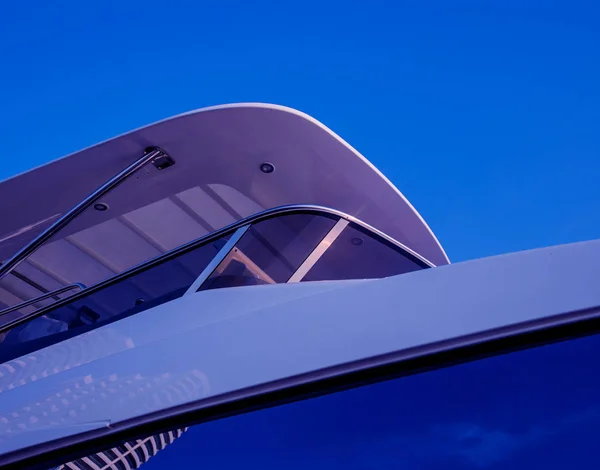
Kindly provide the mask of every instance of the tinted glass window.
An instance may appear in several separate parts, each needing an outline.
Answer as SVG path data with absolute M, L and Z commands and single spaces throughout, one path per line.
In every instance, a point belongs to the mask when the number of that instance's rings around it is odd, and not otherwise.
M 46 314 L 24 323 L 8 331 L 0 341 L 0 363 L 87 331 L 169 301 L 182 296 L 226 242 L 226 237 L 161 263 L 82 297 L 66 305 L 51 310 Z
M 382 278 L 426 268 L 425 264 L 384 240 L 374 236 L 364 229 L 354 224 L 349 224 L 316 263 L 303 279 L 303 281 L 339 280 L 348 279 L 365 279 Z
M 269 219 L 251 226 L 234 248 L 200 288 L 200 290 L 246 285 L 281 283 L 287 282 L 292 275 L 336 223 L 336 219 L 320 215 L 306 214 L 292 214 Z
M 489 358 L 393 380 L 194 426 L 143 465 L 144 469 L 196 468 L 200 460 L 204 468 L 237 470 L 241 468 L 282 469 L 385 469 L 478 470 L 585 469 L 598 467 L 597 443 L 600 424 L 600 366 L 597 360 L 600 349 L 600 336 L 596 335 Z

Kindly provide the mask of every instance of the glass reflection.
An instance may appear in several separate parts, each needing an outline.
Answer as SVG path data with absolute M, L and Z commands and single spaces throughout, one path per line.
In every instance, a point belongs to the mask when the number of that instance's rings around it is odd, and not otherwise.
M 292 275 L 304 261 L 336 223 L 336 219 L 322 215 L 308 214 L 290 214 L 266 220 L 251 226 L 234 248 L 219 265 L 199 290 L 204 290 L 237 286 L 282 283 L 287 282 Z
M 367 279 L 382 278 L 428 268 L 426 264 L 383 239 L 375 236 L 356 224 L 350 223 L 305 276 L 303 281 L 342 280 L 347 279 Z
M 179 440 L 159 453 L 142 467 L 146 470 L 202 467 L 217 469 L 259 468 L 264 469 L 375 469 L 488 470 L 575 469 L 596 468 L 598 460 L 596 445 L 600 423 L 600 367 L 596 358 L 600 349 L 600 336 L 596 335 L 475 361 L 238 416 L 191 427 Z

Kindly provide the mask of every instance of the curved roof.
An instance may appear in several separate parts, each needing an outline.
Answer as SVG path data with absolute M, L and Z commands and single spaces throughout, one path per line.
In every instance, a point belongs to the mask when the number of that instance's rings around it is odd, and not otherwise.
M 282 106 L 250 103 L 209 107 L 174 117 L 139 129 L 57 160 L 0 183 L 0 259 L 6 259 L 83 198 L 142 155 L 145 148 L 155 146 L 162 148 L 176 161 L 175 165 L 161 172 L 150 164 L 104 198 L 111 210 L 103 212 L 88 210 L 60 234 L 85 252 L 86 239 L 80 235 L 92 228 L 104 226 L 106 230 L 87 233 L 87 238 L 105 239 L 118 228 L 107 228 L 114 221 L 136 227 L 138 234 L 155 241 L 166 248 L 264 209 L 289 204 L 316 204 L 337 209 L 362 220 L 393 237 L 437 265 L 450 262 L 439 242 L 420 215 L 394 185 L 363 156 L 328 128 L 304 113 Z M 276 170 L 268 175 L 259 170 L 263 162 L 271 162 Z M 197 227 L 188 226 L 176 212 L 186 215 Z M 160 234 L 169 228 L 172 235 Z

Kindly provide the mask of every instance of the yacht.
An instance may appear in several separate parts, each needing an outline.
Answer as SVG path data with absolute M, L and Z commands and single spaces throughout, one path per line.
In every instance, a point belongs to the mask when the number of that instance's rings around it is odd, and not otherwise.
M 597 459 L 594 446 L 600 421 L 600 369 L 595 358 L 600 351 L 600 239 L 452 264 L 431 229 L 402 193 L 362 155 L 323 124 L 301 112 L 277 105 L 246 103 L 205 108 L 158 122 L 0 182 L 0 412 L 0 467 L 53 469 L 254 468 L 537 468 L 588 468 Z

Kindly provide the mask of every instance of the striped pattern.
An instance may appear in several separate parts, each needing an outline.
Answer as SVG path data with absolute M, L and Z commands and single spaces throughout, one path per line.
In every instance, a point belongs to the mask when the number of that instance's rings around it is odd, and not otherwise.
M 125 470 L 136 469 L 178 438 L 188 429 L 186 428 L 159 434 L 143 439 L 127 442 L 114 448 L 72 461 L 57 467 L 56 470 Z

